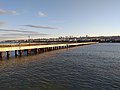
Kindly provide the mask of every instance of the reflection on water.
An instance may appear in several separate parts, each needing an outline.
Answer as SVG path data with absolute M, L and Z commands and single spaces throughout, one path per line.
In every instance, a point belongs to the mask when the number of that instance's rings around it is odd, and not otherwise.
M 13 51 L 9 53 L 11 54 L 9 58 L 6 57 L 6 51 L 5 54 L 5 59 L 4 57 L 1 61 L 0 59 L 0 65 L 1 67 L 4 63 L 5 64 L 8 68 L 8 64 L 12 65 L 13 64 L 24 64 L 25 62 L 25 64 L 33 61 L 40 60 L 47 58 L 49 58 L 51 56 L 56 55 L 56 53 L 53 53 L 56 51 L 42 53 L 36 54 L 34 53 L 30 55 L 27 55 L 27 51 L 23 51 L 22 54 L 22 56 L 19 56 L 15 57 L 14 53 L 16 52 Z M 63 51 L 63 50 L 62 49 L 62 51 Z M 7 65 L 6 65 L 6 64 L 7 64 Z
M 120 88 L 120 44 L 111 44 L 108 43 L 104 44 L 100 44 L 85 46 L 78 47 L 67 49 L 58 50 L 39 54 L 35 55 L 25 56 L 14 58 L 16 57 L 12 57 L 8 60 L 5 59 L 0 61 L 0 90 L 119 90 Z

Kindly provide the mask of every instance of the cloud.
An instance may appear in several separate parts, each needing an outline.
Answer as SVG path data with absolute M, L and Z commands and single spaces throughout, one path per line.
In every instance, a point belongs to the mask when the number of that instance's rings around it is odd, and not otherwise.
M 0 36 L 35 36 L 33 35 L 37 36 L 35 35 L 39 36 L 46 35 L 50 35 L 48 34 L 0 34 Z
M 23 31 L 19 30 L 15 30 L 5 29 L 0 29 L 0 31 L 3 33 L 0 33 L 0 37 L 6 37 L 7 35 L 7 37 L 11 36 L 15 37 L 16 36 L 41 36 L 50 35 L 48 34 L 44 34 L 33 31 L 27 31 L 23 30 L 25 31 L 21 30 Z M 6 32 L 7 32 L 7 33 L 6 34 Z M 20 32 L 20 33 L 19 34 L 19 32 Z
M 38 28 L 51 29 L 57 29 L 57 28 L 49 26 L 44 26 L 32 25 L 21 25 L 24 26 L 29 27 Z
M 2 14 L 9 15 L 16 15 L 18 13 L 14 10 L 8 10 L 0 9 L 0 15 L 4 15 Z
M 50 34 L 44 34 L 33 31 L 21 30 L 19 30 L 15 29 L 17 30 L 13 29 L 15 30 L 9 29 L 0 29 L 0 41 L 8 40 L 12 40 L 23 39 L 28 38 L 28 36 L 35 37 L 35 38 L 40 37 L 42 37 L 48 35 Z
M 27 33 L 34 34 L 38 34 L 38 32 L 32 31 L 22 30 L 18 30 L 6 29 L 0 29 L 0 31 L 5 32 L 16 32 Z
M 43 12 L 39 11 L 38 14 L 40 17 L 46 17 L 46 16 Z

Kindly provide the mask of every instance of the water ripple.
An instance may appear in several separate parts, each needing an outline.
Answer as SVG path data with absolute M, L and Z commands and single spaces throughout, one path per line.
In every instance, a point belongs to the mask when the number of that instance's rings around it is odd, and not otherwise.
M 118 53 L 120 53 L 120 44 L 112 44 L 106 43 L 108 44 L 99 44 L 87 46 L 73 48 L 54 51 L 43 53 L 37 55 L 25 56 L 16 58 L 12 58 L 8 60 L 4 60 L 0 61 L 0 73 L 1 71 L 0 78 L 0 90 L 120 90 L 120 57 Z

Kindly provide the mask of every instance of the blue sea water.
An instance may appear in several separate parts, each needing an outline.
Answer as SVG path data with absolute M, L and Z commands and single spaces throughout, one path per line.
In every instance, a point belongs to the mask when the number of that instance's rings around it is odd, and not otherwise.
M 53 51 L 43 53 L 35 55 L 26 56 L 20 57 L 15 58 L 13 54 L 12 54 L 10 59 L 9 60 L 5 59 L 0 61 L 0 90 L 120 90 L 120 44 L 118 43 L 101 43 L 99 44 L 89 45 L 70 48 L 68 49 L 64 49 Z

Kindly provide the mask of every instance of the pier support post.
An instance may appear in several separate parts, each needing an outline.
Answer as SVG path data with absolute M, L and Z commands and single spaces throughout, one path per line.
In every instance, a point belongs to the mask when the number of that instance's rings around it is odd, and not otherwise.
M 56 46 L 55 49 L 56 50 L 57 50 Z
M 69 48 L 69 45 L 67 43 L 67 48 Z
M 51 50 L 49 46 L 48 49 L 49 52 Z
M 54 49 L 54 47 L 52 47 L 52 52 Z
M 56 50 L 56 47 L 54 47 L 54 50 Z
M 34 50 L 35 54 L 38 54 L 39 53 L 39 49 L 37 48 L 35 49 Z
M 27 55 L 30 55 L 31 51 L 31 49 L 27 49 Z
M 55 47 L 55 50 L 57 50 L 57 47 Z
M 48 48 L 46 48 L 46 53 L 48 50 Z
M 62 46 L 60 46 L 60 49 L 62 49 Z
M 44 48 L 40 48 L 39 50 L 39 54 L 40 53 L 44 52 Z
M 54 50 L 54 47 L 52 47 L 52 50 Z
M 18 56 L 18 50 L 15 50 L 15 56 Z
M 20 57 L 22 54 L 22 50 L 19 50 Z
M 50 51 L 54 50 L 52 49 L 54 48 L 50 47 Z
M 4 56 L 4 52 L 0 52 L 0 58 L 3 58 Z
M 48 47 L 48 51 L 51 51 L 50 47 Z
M 7 58 L 11 57 L 10 56 L 10 51 L 6 51 L 7 53 Z
M 45 52 L 45 48 L 43 48 L 43 52 Z
M 47 48 L 44 48 L 43 51 L 46 52 L 47 50 Z
M 59 48 L 60 49 L 61 49 L 60 45 Z
M 40 53 L 44 52 L 42 48 L 39 48 L 38 51 Z
M 53 47 L 51 47 L 51 51 L 53 51 Z
M 45 48 L 46 53 L 47 52 L 47 48 Z

